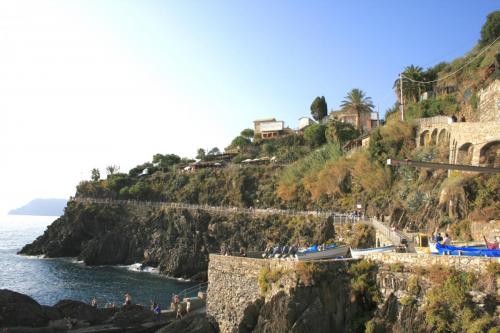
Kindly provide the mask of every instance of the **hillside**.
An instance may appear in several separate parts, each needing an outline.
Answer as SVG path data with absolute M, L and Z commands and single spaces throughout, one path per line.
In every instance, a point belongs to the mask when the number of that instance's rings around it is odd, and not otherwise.
M 25 205 L 21 207 L 9 211 L 9 215 L 27 215 L 50 216 L 58 216 L 63 215 L 65 207 L 67 203 L 67 199 L 39 199 L 39 198 L 31 201 Z
M 407 66 L 404 76 L 424 80 L 444 79 L 433 84 L 413 84 L 405 82 L 405 118 L 402 122 L 397 114 L 398 104 L 387 115 L 385 124 L 370 131 L 334 118 L 312 124 L 303 131 L 283 130 L 277 137 L 263 138 L 247 128 L 229 144 L 224 154 L 215 148 L 208 152 L 199 149 L 197 162 L 171 154 L 159 154 L 125 173 L 118 172 L 116 167 L 108 167 L 106 179 L 101 179 L 99 170 L 92 170 L 92 179 L 83 181 L 77 187 L 75 196 L 132 200 L 179 202 L 215 206 L 303 209 L 317 209 L 341 212 L 357 210 L 369 216 L 382 216 L 400 229 L 427 232 L 439 227 L 446 230 L 455 239 L 469 240 L 473 238 L 472 227 L 500 217 L 500 175 L 463 173 L 405 167 L 393 168 L 386 165 L 387 158 L 448 162 L 449 148 L 437 145 L 417 146 L 415 119 L 443 115 L 466 121 L 497 121 L 498 106 L 480 100 L 481 93 L 490 88 L 494 98 L 498 97 L 500 41 L 485 40 L 465 56 L 447 64 L 440 64 L 425 71 L 417 66 Z M 208 252 L 218 251 L 223 244 L 238 252 L 240 246 L 260 250 L 268 243 L 317 241 L 315 221 L 297 221 L 281 217 L 264 222 L 249 216 L 225 216 L 221 219 L 208 215 L 187 216 L 185 212 L 156 211 L 139 213 L 111 206 L 107 208 L 90 205 L 70 204 L 65 214 L 49 228 L 43 237 L 24 249 L 22 253 L 55 256 L 69 255 L 82 257 L 88 264 L 146 262 L 164 267 L 163 272 L 177 276 L 193 276 L 205 270 Z M 345 112 L 357 113 L 353 108 L 361 103 L 368 112 L 372 101 L 360 89 L 353 89 L 342 103 Z M 369 144 L 350 151 L 345 148 L 362 133 Z M 498 162 L 498 143 L 493 142 L 488 157 L 495 166 Z M 176 263 L 162 263 L 165 249 L 175 249 L 180 255 L 169 258 Z M 325 99 L 318 97 L 311 107 L 312 114 L 327 107 L 316 107 Z M 192 270 L 180 271 L 175 267 L 190 262 Z M 114 245 L 123 250 L 109 257 Z M 124 228 L 131 235 L 126 237 L 119 231 Z M 199 231 L 195 226 L 201 223 L 203 227 Z M 333 231 L 330 236 L 339 238 Z

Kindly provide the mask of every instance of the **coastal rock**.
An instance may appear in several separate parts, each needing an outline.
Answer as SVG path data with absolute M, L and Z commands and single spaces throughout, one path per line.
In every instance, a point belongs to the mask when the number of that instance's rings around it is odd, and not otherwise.
M 118 310 L 115 314 L 106 321 L 106 323 L 111 323 L 118 326 L 131 326 L 140 324 L 146 322 L 151 322 L 155 320 L 153 312 L 146 308 L 142 306 L 138 305 L 125 305 Z
M 199 333 L 214 333 L 218 332 L 217 328 L 212 321 L 203 314 L 191 314 L 164 327 L 157 331 L 157 333 L 178 333 L 182 332 Z
M 87 322 L 91 325 L 100 324 L 111 317 L 114 313 L 118 311 L 117 309 L 101 309 L 93 307 L 90 305 L 83 302 L 71 300 L 61 300 L 52 307 L 61 313 L 63 317 L 66 317 L 78 320 Z
M 26 326 L 33 327 L 39 327 L 46 326 L 49 321 L 49 317 L 42 306 L 29 296 L 5 289 L 1 289 L 0 292 L 0 327 Z
M 236 253 L 242 246 L 249 251 L 262 250 L 270 243 L 286 243 L 293 231 L 284 216 L 251 216 L 239 214 L 209 213 L 201 210 L 197 211 L 163 209 L 154 207 L 106 205 L 69 202 L 64 215 L 47 228 L 43 235 L 21 250 L 19 254 L 34 255 L 44 255 L 48 257 L 77 257 L 89 265 L 128 265 L 139 262 L 159 269 L 161 273 L 174 277 L 187 278 L 195 280 L 207 280 L 208 254 L 220 251 L 222 246 Z M 303 228 L 309 230 L 303 234 L 310 241 L 331 239 L 335 233 L 331 223 L 319 223 L 314 217 L 304 217 Z M 279 228 L 274 237 L 269 237 L 269 228 Z

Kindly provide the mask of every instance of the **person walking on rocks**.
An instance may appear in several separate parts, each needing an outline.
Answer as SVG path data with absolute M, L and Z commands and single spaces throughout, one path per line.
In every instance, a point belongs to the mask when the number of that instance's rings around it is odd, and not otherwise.
M 176 318 L 177 319 L 182 319 L 183 315 L 183 308 L 182 304 L 179 303 L 177 307 Z
M 132 299 L 130 294 L 128 293 L 126 293 L 125 296 L 125 300 L 124 305 L 131 305 Z

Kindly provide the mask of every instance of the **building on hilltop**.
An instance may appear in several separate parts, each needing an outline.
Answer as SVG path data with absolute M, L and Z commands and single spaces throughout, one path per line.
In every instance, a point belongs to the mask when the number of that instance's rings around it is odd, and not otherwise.
M 356 112 L 339 110 L 335 111 L 332 110 L 322 121 L 322 123 L 326 123 L 331 120 L 336 120 L 345 123 L 349 123 L 362 132 L 369 132 L 380 125 L 380 121 L 378 112 L 374 112 L 366 111 L 360 112 L 359 117 Z
M 255 137 L 264 139 L 273 138 L 282 135 L 284 132 L 284 121 L 278 121 L 274 118 L 270 118 L 266 119 L 254 120 L 254 131 Z
M 315 121 L 308 117 L 301 117 L 300 119 L 299 117 L 298 131 L 302 131 L 307 127 L 311 125 L 316 123 Z

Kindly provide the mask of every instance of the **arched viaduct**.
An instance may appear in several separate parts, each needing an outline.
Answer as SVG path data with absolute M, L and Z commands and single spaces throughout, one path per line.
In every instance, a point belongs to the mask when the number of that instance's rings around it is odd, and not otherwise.
M 441 146 L 449 151 L 449 164 L 461 164 L 479 166 L 500 167 L 500 122 L 453 122 L 451 117 L 439 116 L 430 118 L 422 118 L 417 120 L 417 146 L 423 146 L 432 145 Z

